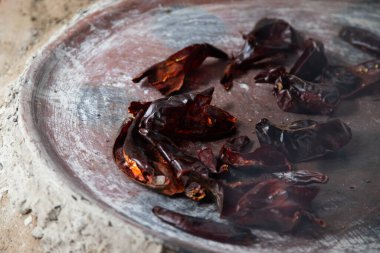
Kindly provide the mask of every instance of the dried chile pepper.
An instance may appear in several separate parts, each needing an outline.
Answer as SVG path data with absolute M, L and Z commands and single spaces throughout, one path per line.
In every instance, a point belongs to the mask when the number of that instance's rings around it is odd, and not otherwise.
M 255 64 L 265 60 L 266 64 L 273 63 L 274 61 L 283 60 L 285 55 L 294 52 L 303 47 L 303 38 L 299 32 L 297 31 L 285 21 L 280 19 L 263 18 L 257 22 L 253 30 L 242 38 L 246 41 L 239 55 L 233 59 L 231 63 L 226 68 L 220 83 L 228 90 L 232 88 L 232 84 L 234 77 L 249 69 Z
M 149 84 L 156 88 L 164 95 L 169 95 L 174 92 L 180 90 L 183 85 L 187 75 L 202 64 L 207 57 L 213 57 L 226 60 L 230 57 L 221 50 L 209 44 L 206 43 L 202 44 L 194 44 L 184 48 L 170 56 L 167 59 L 152 66 L 131 80 L 136 83 L 140 82 L 143 78 L 147 77 Z
M 326 154 L 337 151 L 348 143 L 351 139 L 351 129 L 344 123 L 337 119 L 324 122 L 319 122 L 311 120 L 299 120 L 285 126 L 276 126 L 266 119 L 262 119 L 256 126 L 256 133 L 259 140 L 260 144 L 273 145 L 280 151 L 285 154 L 289 161 L 293 162 L 297 162 L 309 160 L 326 155 Z
M 161 207 L 155 206 L 152 211 L 155 215 L 161 220 L 187 233 L 204 238 L 225 243 L 235 244 L 240 245 L 246 245 L 251 244 L 255 242 L 256 238 L 250 231 L 249 229 L 235 226 L 231 224 L 225 224 L 214 221 L 182 214 Z
M 360 49 L 365 52 L 375 56 L 376 57 L 380 57 L 380 37 L 377 35 L 368 30 L 356 27 L 348 26 L 343 26 L 339 33 L 339 37 L 345 41 L 349 43 L 355 47 Z
M 334 86 L 323 84 L 318 84 L 305 81 L 293 75 L 281 75 L 276 81 L 273 91 L 278 105 L 283 111 L 295 113 L 314 114 L 330 114 L 336 109 L 340 102 L 340 95 L 338 89 Z
M 139 135 L 137 126 L 142 115 L 142 111 L 134 119 L 122 124 L 119 134 L 115 142 L 113 152 L 115 161 L 118 166 L 131 180 L 167 195 L 172 195 L 184 192 L 185 188 L 184 184 L 180 181 L 164 159 L 152 146 L 147 144 Z
M 271 67 L 259 73 L 255 77 L 255 81 L 257 82 L 274 84 L 277 79 L 283 75 L 291 74 L 303 80 L 311 82 L 314 81 L 321 76 L 328 63 L 327 58 L 324 52 L 324 46 L 322 42 L 312 39 L 307 39 L 304 43 L 304 50 L 301 56 L 297 60 L 288 73 L 283 66 L 277 66 Z
M 380 59 L 377 59 L 368 61 L 355 65 L 346 67 L 340 66 L 328 66 L 325 70 L 323 76 L 323 82 L 331 84 L 338 88 L 342 98 L 349 98 L 355 95 L 359 92 L 364 90 L 376 84 L 380 84 Z
M 311 213 L 311 201 L 315 198 L 319 191 L 319 187 L 311 186 L 289 184 L 279 179 L 264 180 L 257 184 L 240 198 L 237 204 L 235 212 L 230 217 L 236 224 L 247 226 L 257 226 L 272 229 L 283 232 L 291 231 L 300 224 L 302 218 L 306 218 L 312 222 L 324 227 L 326 223 Z
M 272 179 L 280 180 L 288 184 L 298 185 L 321 184 L 325 184 L 328 180 L 328 176 L 324 174 L 318 172 L 305 170 L 301 170 L 295 171 L 294 170 L 290 171 L 269 173 L 264 173 L 254 177 L 245 178 L 237 180 L 231 182 L 225 181 L 220 182 L 220 186 L 223 190 L 219 194 L 223 194 L 223 198 L 219 198 L 223 200 L 221 212 L 221 218 L 227 218 L 236 213 L 237 206 L 240 199 L 244 194 L 252 189 L 261 182 Z
M 330 82 L 337 86 L 341 93 L 343 98 L 349 98 L 356 94 L 360 91 L 380 82 L 380 59 L 375 59 L 355 65 L 346 67 L 340 66 L 329 66 L 326 70 L 323 77 L 326 82 Z M 380 37 L 377 35 L 367 30 L 360 28 L 349 26 L 343 26 L 339 33 L 340 38 L 363 51 L 372 55 L 378 58 L 380 57 Z
M 331 113 L 336 109 L 340 102 L 340 96 L 338 88 L 334 86 L 326 84 L 318 84 L 309 82 L 321 77 L 324 70 L 327 66 L 327 59 L 324 53 L 324 47 L 322 43 L 312 39 L 307 39 L 304 44 L 305 45 L 303 54 L 301 55 L 288 73 L 283 66 L 279 66 L 270 68 L 257 74 L 255 78 L 256 82 L 261 82 L 275 84 L 273 92 L 277 100 L 277 104 L 283 111 L 297 113 L 320 114 L 327 114 Z
M 133 180 L 148 187 L 159 191 L 164 194 L 169 195 L 184 193 L 188 197 L 197 201 L 205 197 L 206 193 L 209 192 L 214 195 L 218 203 L 219 190 L 218 186 L 209 176 L 210 169 L 197 158 L 180 149 L 171 139 L 183 139 L 187 138 L 198 139 L 214 138 L 232 133 L 236 130 L 236 118 L 219 108 L 210 105 L 213 89 L 209 89 L 202 92 L 179 95 L 144 103 L 138 102 L 131 103 L 129 111 L 135 118 L 123 124 L 114 146 L 114 157 L 117 164 L 122 171 Z
M 225 167 L 227 166 L 232 167 L 236 169 L 243 169 L 247 172 L 256 173 L 290 170 L 291 166 L 286 157 L 274 147 L 269 145 L 263 145 L 253 151 L 249 152 L 244 152 L 244 147 L 249 145 L 250 140 L 247 136 L 242 136 L 233 139 L 227 142 L 222 148 L 220 152 L 220 158 L 221 167 Z
M 251 173 L 253 169 L 260 173 L 264 172 L 285 171 L 290 170 L 291 166 L 289 162 L 285 156 L 274 147 L 270 145 L 262 145 L 250 153 L 242 153 L 230 152 L 224 157 L 228 156 L 228 163 L 235 168 L 245 168 L 245 171 L 250 170 Z
M 288 73 L 283 66 L 276 66 L 268 69 L 257 74 L 255 78 L 256 82 L 270 83 L 275 84 L 277 80 L 288 79 L 291 74 L 307 82 L 320 81 L 322 85 L 310 84 L 314 87 L 321 90 L 328 89 L 328 86 L 337 88 L 341 98 L 349 98 L 368 87 L 380 82 L 380 60 L 377 59 L 346 67 L 340 66 L 332 66 L 328 65 L 327 59 L 324 53 L 324 48 L 322 43 L 313 39 L 309 39 L 304 42 L 304 51 Z M 369 33 L 365 30 L 359 28 L 349 27 L 344 27 L 341 31 L 340 36 L 344 39 L 359 47 L 364 49 L 366 52 L 370 52 L 376 40 L 380 40 L 376 35 Z M 286 111 L 295 112 L 303 111 L 290 102 L 290 91 L 278 97 L 278 105 Z M 304 113 L 319 113 L 324 114 L 332 112 L 333 108 L 328 109 L 321 112 L 315 112 L 309 108 Z M 316 96 L 312 96 L 313 99 L 307 104 L 314 104 Z M 278 90 L 276 86 L 274 94 L 278 95 Z M 305 93 L 306 98 L 310 99 L 310 96 Z M 330 92 L 336 93 L 332 87 Z M 329 100 L 335 101 L 330 96 Z M 283 86 L 281 82 L 280 88 Z

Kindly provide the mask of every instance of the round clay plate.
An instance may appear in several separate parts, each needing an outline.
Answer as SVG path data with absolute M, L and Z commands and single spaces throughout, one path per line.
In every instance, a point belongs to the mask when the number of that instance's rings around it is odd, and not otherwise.
M 340 27 L 348 24 L 369 29 L 380 35 L 380 5 L 350 1 L 290 1 L 268 0 L 242 1 L 167 1 L 127 1 L 106 6 L 100 10 L 92 12 L 74 24 L 45 49 L 34 61 L 25 77 L 26 83 L 23 89 L 21 105 L 23 122 L 29 137 L 41 151 L 46 152 L 57 170 L 67 179 L 67 183 L 108 209 L 120 215 L 121 219 L 186 250 L 200 252 L 322 252 L 328 249 L 354 251 L 366 251 L 379 249 L 380 220 L 380 172 L 380 92 L 375 88 L 368 93 L 342 103 L 334 115 L 322 117 L 285 113 L 277 107 L 269 85 L 255 83 L 253 79 L 258 70 L 253 70 L 235 80 L 234 87 L 230 92 L 226 92 L 219 83 L 226 62 L 209 59 L 194 73 L 185 90 L 201 90 L 211 86 L 216 87 L 212 103 L 234 114 L 239 119 L 238 134 L 248 134 L 258 145 L 254 132 L 255 125 L 263 116 L 278 124 L 308 118 L 323 120 L 338 117 L 351 127 L 353 135 L 351 142 L 336 154 L 312 162 L 297 164 L 297 168 L 311 169 L 327 174 L 331 180 L 326 185 L 322 185 L 320 193 L 313 203 L 314 211 L 328 223 L 327 227 L 322 229 L 308 223 L 292 234 L 283 234 L 257 229 L 252 230 L 259 238 L 260 242 L 244 247 L 205 240 L 182 232 L 159 221 L 151 212 L 152 206 L 159 205 L 182 213 L 219 220 L 213 204 L 199 203 L 183 198 L 168 198 L 134 183 L 119 170 L 113 161 L 112 147 L 119 128 L 124 119 L 128 117 L 127 108 L 131 100 L 150 101 L 163 96 L 144 82 L 135 85 L 130 79 L 141 71 L 189 44 L 207 42 L 235 55 L 243 44 L 241 33 L 248 33 L 259 19 L 266 17 L 283 18 L 307 36 L 323 41 L 331 62 L 349 64 L 358 63 L 371 58 L 337 38 Z

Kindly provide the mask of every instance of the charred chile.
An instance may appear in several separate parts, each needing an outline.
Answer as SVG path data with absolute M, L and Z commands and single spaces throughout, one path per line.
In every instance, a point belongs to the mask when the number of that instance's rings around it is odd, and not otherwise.
M 185 48 L 168 57 L 167 59 L 152 66 L 131 80 L 136 83 L 140 82 L 143 78 L 147 77 L 149 84 L 156 88 L 164 95 L 169 95 L 174 92 L 180 90 L 183 85 L 186 78 L 189 73 L 201 65 L 207 57 L 213 57 L 226 60 L 229 58 L 228 55 L 219 49 L 209 44 L 205 43 L 206 44 L 194 44 Z
M 223 243 L 227 243 L 241 245 L 246 245 L 251 244 L 255 241 L 256 237 L 251 233 L 249 229 L 245 228 L 238 227 L 230 224 L 226 224 L 220 223 L 214 221 L 182 214 L 161 207 L 155 206 L 152 211 L 155 215 L 161 220 L 187 233 L 207 239 L 218 241 Z
M 273 125 L 268 119 L 262 119 L 256 126 L 256 131 L 260 144 L 273 145 L 280 151 L 285 154 L 289 161 L 296 162 L 305 161 L 324 156 L 329 153 L 337 151 L 351 140 L 351 129 L 344 123 L 337 119 L 332 120 L 325 122 L 318 122 L 311 120 L 305 120 L 297 121 L 285 126 L 279 126 Z

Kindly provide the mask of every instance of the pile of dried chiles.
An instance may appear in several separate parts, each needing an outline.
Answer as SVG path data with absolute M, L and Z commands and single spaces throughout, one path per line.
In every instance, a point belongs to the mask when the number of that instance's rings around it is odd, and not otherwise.
M 216 203 L 221 218 L 226 219 L 226 223 L 220 223 L 200 217 L 193 217 L 155 206 L 152 211 L 159 219 L 188 233 L 212 240 L 244 245 L 252 243 L 256 239 L 249 228 L 259 227 L 285 232 L 294 230 L 301 222 L 308 221 L 323 227 L 326 223 L 312 212 L 311 203 L 320 190 L 314 184 L 327 183 L 329 177 L 318 172 L 294 169 L 293 163 L 319 158 L 338 150 L 349 142 L 352 136 L 350 128 L 338 119 L 321 122 L 310 120 L 300 120 L 287 125 L 278 125 L 263 118 L 255 127 L 260 146 L 252 151 L 252 141 L 246 136 L 232 137 L 237 128 L 237 119 L 226 111 L 211 104 L 214 87 L 198 92 L 177 94 L 188 78 L 209 56 L 229 61 L 220 82 L 227 91 L 233 87 L 233 79 L 253 68 L 264 70 L 255 77 L 256 82 L 271 84 L 278 106 L 285 112 L 326 115 L 332 113 L 342 101 L 380 81 L 380 38 L 368 31 L 353 27 L 343 27 L 339 33 L 340 38 L 368 53 L 374 55 L 376 59 L 352 66 L 329 66 L 322 41 L 307 38 L 284 20 L 264 18 L 259 21 L 251 32 L 243 36 L 245 42 L 240 54 L 231 58 L 221 50 L 209 44 L 195 44 L 182 49 L 163 61 L 152 66 L 132 80 L 137 83 L 146 77 L 150 85 L 159 90 L 166 97 L 150 102 L 131 102 L 128 112 L 133 116 L 124 122 L 114 145 L 114 158 L 119 168 L 132 180 L 165 195 L 183 195 L 195 201 L 212 200 Z M 214 141 L 229 137 L 216 155 L 210 147 L 197 151 L 191 150 L 191 145 L 181 145 L 185 142 Z M 298 57 L 289 71 L 284 66 L 291 55 Z

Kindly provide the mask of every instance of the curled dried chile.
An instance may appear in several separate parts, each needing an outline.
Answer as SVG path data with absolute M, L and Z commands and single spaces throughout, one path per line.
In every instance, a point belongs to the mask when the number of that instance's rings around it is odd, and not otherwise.
M 209 44 L 206 43 L 202 44 L 194 44 L 180 50 L 167 58 L 167 59 L 152 66 L 131 80 L 136 83 L 140 82 L 143 78 L 147 77 L 149 84 L 156 88 L 164 95 L 169 95 L 174 92 L 180 90 L 183 85 L 186 78 L 192 71 L 201 65 L 207 57 L 213 57 L 226 60 L 229 58 L 228 55 L 219 49 Z
M 301 222 L 303 218 L 308 220 L 323 227 L 325 226 L 325 222 L 314 215 L 311 211 L 311 202 L 319 192 L 319 188 L 312 186 L 299 185 L 289 184 L 284 181 L 277 179 L 268 179 L 260 182 L 242 196 L 238 203 L 234 214 L 230 217 L 235 223 L 247 226 L 257 226 L 272 229 L 277 231 L 286 232 L 294 230 Z
M 227 243 L 239 245 L 247 245 L 251 244 L 255 242 L 256 238 L 250 231 L 249 229 L 235 226 L 230 224 L 225 224 L 214 221 L 182 214 L 161 207 L 155 206 L 152 211 L 162 221 L 171 225 L 185 232 L 202 238 L 216 241 L 224 243 Z
M 297 31 L 285 21 L 281 19 L 264 18 L 264 19 L 259 20 L 252 31 L 243 37 L 245 41 L 244 45 L 239 55 L 233 59 L 231 63 L 226 68 L 220 83 L 228 90 L 232 88 L 232 83 L 234 78 L 239 75 L 258 64 L 261 66 L 266 65 L 273 64 L 273 62 L 283 61 L 286 55 L 287 54 L 292 53 L 303 47 L 303 38 L 298 31 Z
M 348 26 L 343 26 L 339 33 L 340 38 L 363 51 L 375 56 L 376 57 L 380 57 L 380 37 L 377 35 L 368 30 L 356 27 Z
M 275 146 L 280 151 L 292 162 L 296 162 L 305 161 L 320 157 L 338 150 L 347 144 L 351 139 L 351 129 L 344 123 L 337 119 L 324 122 L 319 122 L 311 120 L 303 120 L 292 122 L 291 124 L 284 126 L 276 126 L 266 119 L 262 119 L 256 126 L 256 133 L 259 140 L 260 144 L 271 145 Z
M 222 148 L 220 154 L 220 159 L 221 167 L 232 167 L 236 169 L 242 169 L 247 172 L 253 173 L 257 173 L 279 171 L 283 171 L 290 170 L 291 166 L 286 157 L 279 151 L 273 146 L 267 145 L 263 145 L 255 150 L 250 152 L 244 152 L 243 148 L 237 147 L 230 143 L 237 143 L 241 142 L 241 139 L 250 140 L 245 136 L 235 138 L 226 143 Z
M 161 99 L 151 102 L 142 103 L 138 102 L 131 103 L 129 112 L 136 117 L 123 125 L 114 145 L 114 157 L 117 164 L 124 173 L 133 180 L 150 188 L 157 190 L 166 195 L 171 195 L 183 193 L 188 197 L 197 201 L 205 197 L 208 192 L 215 196 L 218 206 L 221 201 L 218 197 L 222 197 L 219 187 L 209 176 L 210 169 L 197 158 L 180 149 L 171 139 L 180 140 L 185 138 L 202 139 L 209 135 L 213 137 L 232 133 L 236 128 L 236 119 L 225 111 L 210 105 L 213 89 L 202 92 L 186 94 Z
M 376 84 L 380 84 L 380 59 L 375 59 L 355 65 L 346 67 L 340 66 L 328 66 L 325 70 L 323 76 L 323 82 L 331 84 L 338 88 L 342 98 L 349 98 L 355 95 L 361 91 L 363 91 Z
M 338 89 L 334 86 L 323 84 L 318 84 L 305 81 L 293 75 L 281 75 L 276 81 L 273 92 L 277 100 L 277 104 L 283 111 L 295 113 L 312 114 L 330 114 L 336 109 L 340 102 L 340 95 Z

